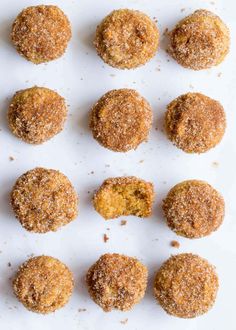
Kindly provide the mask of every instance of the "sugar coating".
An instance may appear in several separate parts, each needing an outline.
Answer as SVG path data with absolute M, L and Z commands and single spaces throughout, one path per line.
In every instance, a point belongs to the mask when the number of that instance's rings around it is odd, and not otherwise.
M 68 19 L 61 9 L 56 6 L 48 5 L 41 5 L 37 6 L 26 7 L 16 18 L 12 26 L 11 39 L 18 52 L 28 60 L 36 64 L 38 64 L 54 60 L 62 56 L 66 50 L 68 42 L 71 38 L 71 27 Z
M 77 217 L 78 211 L 78 198 L 75 190 L 67 177 L 58 171 L 50 169 L 40 168 L 36 168 L 29 171 L 19 177 L 14 186 L 11 193 L 11 204 L 16 217 L 24 228 L 30 232 L 43 233 L 51 231 L 55 231 L 61 227 L 69 223 Z
M 127 9 L 113 10 L 108 16 L 106 16 L 97 28 L 94 42 L 98 55 L 102 58 L 104 62 L 114 67 L 121 69 L 131 69 L 143 65 L 153 57 L 157 51 L 159 40 L 159 32 L 154 22 L 146 15 L 140 11 Z
M 53 137 L 57 134 L 62 131 L 67 115 L 67 109 L 64 98 L 63 98 L 57 93 L 47 88 L 34 86 L 34 87 L 16 92 L 11 102 L 8 112 L 8 120 L 9 126 L 13 134 L 20 138 L 24 141 L 31 144 L 40 144 L 45 142 Z
M 179 235 L 189 238 L 198 238 L 206 236 L 217 230 L 223 221 L 225 212 L 225 205 L 223 197 L 210 185 L 206 182 L 198 180 L 189 180 L 180 183 L 173 187 L 169 192 L 166 198 L 164 199 L 162 207 L 169 227 Z
M 114 253 L 114 254 L 103 254 L 96 263 L 89 269 L 86 277 L 89 293 L 94 302 L 100 306 L 104 311 L 108 312 L 113 309 L 117 309 L 123 311 L 127 311 L 131 309 L 143 298 L 146 289 L 148 272 L 146 267 L 136 259 L 131 257 Z
M 193 318 L 201 315 L 207 312 L 213 305 L 215 301 L 219 285 L 218 281 L 218 277 L 213 266 L 206 260 L 196 255 L 189 253 L 184 253 L 173 256 L 163 263 L 159 271 L 157 272 L 154 283 L 154 293 L 157 300 L 161 306 L 168 314 L 182 318 Z
M 165 127 L 168 138 L 179 148 L 188 153 L 203 153 L 216 146 L 222 139 L 224 135 L 226 127 L 226 117 L 224 109 L 220 103 L 200 93 L 187 93 L 177 98 L 168 105 L 165 117 Z
M 230 35 L 229 30 L 220 18 L 212 12 L 205 10 L 196 10 L 193 14 L 188 16 L 179 22 L 170 34 L 170 45 L 168 51 L 170 54 L 178 63 L 187 68 L 195 70 L 199 70 L 206 69 L 221 63 L 229 52 L 230 44 Z
M 114 178 L 110 178 L 105 180 L 99 189 L 94 195 L 93 200 L 93 204 L 96 210 L 103 218 L 108 219 L 113 219 L 122 216 L 127 216 L 132 215 L 140 217 L 147 217 L 151 216 L 152 212 L 152 208 L 154 199 L 154 191 L 153 184 L 145 181 L 136 177 L 118 177 Z
M 72 274 L 68 267 L 57 259 L 49 256 L 37 256 L 39 257 L 34 257 L 28 260 L 20 266 L 13 282 L 13 290 L 16 296 L 23 305 L 29 310 L 38 313 L 45 314 L 53 312 L 62 307 L 67 303 L 73 291 L 74 283 Z
M 125 152 L 137 148 L 139 144 L 147 140 L 152 123 L 153 116 L 151 108 L 149 104 L 137 91 L 130 89 L 119 89 L 110 91 L 103 95 L 93 107 L 91 112 L 90 121 L 90 126 L 94 138 L 103 146 L 113 151 L 120 152 Z

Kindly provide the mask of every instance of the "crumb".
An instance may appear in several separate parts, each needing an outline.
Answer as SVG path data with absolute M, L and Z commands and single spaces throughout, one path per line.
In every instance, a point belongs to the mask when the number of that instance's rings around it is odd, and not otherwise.
M 194 89 L 194 86 L 191 84 L 188 86 L 192 89 Z
M 219 166 L 219 163 L 217 161 L 213 161 L 215 162 L 212 162 L 212 167 L 216 167 L 215 168 Z
M 78 312 L 84 312 L 88 310 L 84 308 L 80 308 L 79 307 Z
M 110 74 L 110 77 L 115 77 L 117 75 L 113 74 Z
M 13 156 L 9 156 L 9 160 L 12 161 L 14 161 L 15 158 Z
M 171 242 L 171 246 L 175 248 L 179 248 L 180 247 L 180 243 L 178 241 L 174 240 L 172 241 Z
M 105 234 L 104 233 L 103 238 L 104 243 L 106 243 L 109 239 L 109 237 Z
M 111 228 L 107 228 L 105 229 L 109 231 L 110 229 Z
M 7 266 L 8 264 L 8 267 L 11 267 L 12 266 L 10 262 L 8 262 Z
M 181 13 L 185 11 L 186 9 L 187 8 L 183 8 L 179 11 L 181 11 Z
M 127 224 L 127 221 L 125 220 L 121 220 L 120 225 L 123 226 Z
M 145 160 L 140 160 L 139 163 L 143 163 L 144 161 Z
M 88 194 L 92 193 L 90 192 L 92 191 L 87 191 Z
M 110 167 L 110 164 L 105 164 L 105 167 Z
M 119 322 L 124 325 L 128 322 L 128 318 L 125 319 L 121 321 Z
M 219 78 L 222 76 L 222 72 L 220 72 L 217 74 L 217 78 L 218 76 Z
M 167 36 L 169 32 L 169 30 L 170 29 L 166 28 L 163 33 L 164 36 Z

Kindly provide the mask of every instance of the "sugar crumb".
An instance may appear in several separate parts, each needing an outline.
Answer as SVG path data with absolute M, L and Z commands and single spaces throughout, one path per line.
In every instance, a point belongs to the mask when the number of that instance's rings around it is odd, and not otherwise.
M 106 243 L 109 239 L 109 237 L 105 234 L 104 233 L 103 238 L 104 243 Z
M 174 240 L 171 241 L 171 246 L 175 248 L 179 248 L 180 247 L 180 243 L 178 241 Z
M 212 167 L 216 167 L 215 168 L 219 166 L 219 163 L 217 161 L 213 161 L 215 162 L 212 162 Z
M 125 319 L 121 321 L 119 322 L 124 325 L 127 324 L 128 320 L 128 318 Z
M 78 312 L 84 312 L 88 310 L 84 308 L 80 308 L 79 307 Z

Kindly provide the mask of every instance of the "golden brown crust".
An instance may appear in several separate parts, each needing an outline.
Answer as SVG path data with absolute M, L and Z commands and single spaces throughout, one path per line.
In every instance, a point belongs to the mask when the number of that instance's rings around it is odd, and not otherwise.
M 131 69 L 143 65 L 153 57 L 157 51 L 159 40 L 159 32 L 154 22 L 152 22 L 150 18 L 142 12 L 128 9 L 113 10 L 109 15 L 105 17 L 101 23 L 97 28 L 94 44 L 96 48 L 98 55 L 102 58 L 104 62 L 114 67 L 121 69 Z
M 33 144 L 40 144 L 48 140 L 57 134 L 63 129 L 67 114 L 67 108 L 64 99 L 57 93 L 47 88 L 37 86 L 16 92 L 11 102 L 8 112 L 8 118 L 9 126 L 13 134 L 25 141 L 25 142 Z
M 78 211 L 78 198 L 75 190 L 67 177 L 58 171 L 50 169 L 40 168 L 35 168 L 20 176 L 16 182 L 11 193 L 11 204 L 16 217 L 24 228 L 29 231 L 39 233 L 45 233 L 51 231 L 55 231 L 61 227 L 69 223 L 77 217 Z
M 155 278 L 154 289 L 154 293 L 156 298 L 164 310 L 171 315 L 183 318 L 193 318 L 207 312 L 213 305 L 215 301 L 218 289 L 218 277 L 213 266 L 208 263 L 208 261 L 196 255 L 186 253 L 173 256 L 163 263 Z
M 168 105 L 165 120 L 165 126 L 168 137 L 177 147 L 188 153 L 203 153 L 214 147 L 222 140 L 226 127 L 226 118 L 224 109 L 219 102 L 199 93 L 187 93 L 177 98 Z
M 113 219 L 121 216 L 125 216 L 132 215 L 140 217 L 147 217 L 151 216 L 152 212 L 152 208 L 154 199 L 154 191 L 153 184 L 145 181 L 136 177 L 118 177 L 114 178 L 110 178 L 105 180 L 99 189 L 95 194 L 93 198 L 93 205 L 96 210 L 103 218 L 108 219 Z
M 147 140 L 152 123 L 153 116 L 151 108 L 149 104 L 137 91 L 129 89 L 119 89 L 110 91 L 103 95 L 94 106 L 91 112 L 90 125 L 94 138 L 103 146 L 111 150 L 118 152 L 125 152 L 137 148 L 139 144 Z
M 11 38 L 13 43 L 20 55 L 24 56 L 28 60 L 36 64 L 47 62 L 61 57 L 64 53 L 71 38 L 71 27 L 68 19 L 61 9 L 56 6 L 48 5 L 40 5 L 38 6 L 33 6 L 25 8 L 17 17 L 14 22 L 12 27 Z
M 103 310 L 107 312 L 113 309 L 117 309 L 122 311 L 126 311 L 132 309 L 134 305 L 138 303 L 144 296 L 147 284 L 147 278 L 148 272 L 146 267 L 140 262 L 134 258 L 118 254 L 104 254 L 88 271 L 86 278 L 86 280 L 88 287 L 89 293 L 94 302 L 100 306 Z
M 58 309 L 63 307 L 68 301 L 73 291 L 74 283 L 72 274 L 65 264 L 64 264 L 55 258 L 47 256 L 38 256 L 30 259 L 21 265 L 13 282 L 13 289 L 16 296 L 23 305 L 29 310 L 38 313 L 46 314 L 53 312 Z
M 223 197 L 210 185 L 204 181 L 196 180 L 189 180 L 180 183 L 173 187 L 169 192 L 163 203 L 162 207 L 169 227 L 179 235 L 189 238 L 198 238 L 206 236 L 217 230 L 222 223 L 225 211 L 225 205 Z
M 206 69 L 221 63 L 229 52 L 230 42 L 230 35 L 229 30 L 219 17 L 207 10 L 197 10 L 191 15 L 181 20 L 170 34 L 170 46 L 168 50 L 170 54 L 178 63 L 187 68 L 198 70 Z

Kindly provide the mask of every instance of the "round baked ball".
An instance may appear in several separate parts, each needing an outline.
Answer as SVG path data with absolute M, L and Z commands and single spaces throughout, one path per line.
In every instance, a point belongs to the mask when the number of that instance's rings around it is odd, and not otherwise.
M 50 313 L 64 306 L 68 302 L 73 290 L 74 284 L 73 277 L 71 272 L 66 265 L 61 262 L 57 259 L 49 256 L 38 256 L 30 259 L 21 265 L 13 282 L 13 289 L 16 296 L 23 305 L 29 310 L 38 313 L 45 314 Z
M 154 287 L 154 293 L 157 300 L 161 306 L 168 314 L 182 318 L 193 318 L 201 315 L 207 312 L 213 305 L 215 301 L 218 289 L 218 277 L 213 266 L 206 260 L 196 255 L 190 253 L 186 253 L 173 256 L 163 263 L 155 278 Z
M 181 20 L 170 34 L 170 46 L 168 51 L 175 60 L 184 67 L 195 70 L 199 70 L 206 69 L 221 63 L 229 52 L 230 44 L 230 35 L 229 30 L 227 27 L 218 16 L 211 12 L 206 10 L 197 10 L 191 15 Z
M 143 298 L 146 289 L 148 272 L 146 267 L 135 258 L 113 253 L 115 254 L 104 254 L 99 259 L 89 270 L 86 277 L 89 293 L 94 302 L 100 306 L 104 311 L 108 312 L 114 309 L 125 311 L 129 310 Z
M 225 205 L 223 197 L 210 185 L 206 182 L 198 180 L 189 180 L 180 183 L 173 187 L 169 192 L 166 198 L 164 199 L 162 207 L 169 227 L 179 235 L 189 238 L 198 238 L 206 236 L 217 230 L 223 221 L 225 212 Z
M 71 38 L 71 27 L 68 19 L 61 9 L 56 6 L 48 5 L 40 5 L 38 6 L 32 6 L 25 9 L 18 15 L 14 22 L 12 27 L 11 38 L 13 43 L 20 55 L 24 56 L 28 60 L 36 64 L 47 62 L 57 59 L 63 55 Z
M 147 140 L 152 123 L 153 116 L 152 114 L 152 110 L 149 104 L 137 91 L 130 89 L 119 89 L 110 91 L 100 98 L 98 102 L 94 106 L 91 112 L 90 125 L 94 138 L 104 147 L 117 152 L 125 152 L 137 148 L 139 144 Z
M 209 150 L 219 144 L 224 135 L 226 127 L 226 117 L 224 109 L 219 102 L 199 93 L 188 93 L 177 98 L 168 105 L 165 120 L 165 127 L 168 138 L 179 148 L 188 153 L 203 153 Z
M 140 11 L 125 9 L 113 10 L 109 15 L 105 17 L 101 23 L 97 28 L 94 44 L 98 54 L 103 60 L 106 63 L 113 67 L 121 69 L 131 69 L 143 65 L 151 59 L 156 54 L 159 41 L 159 32 L 154 22 L 146 15 Z
M 41 87 L 34 87 L 16 92 L 11 102 L 8 112 L 8 118 L 9 126 L 13 134 L 28 143 L 33 144 L 40 144 L 48 140 L 57 134 L 63 129 L 67 114 L 67 108 L 64 99 L 57 93 L 47 88 Z
M 78 211 L 78 198 L 76 192 L 68 178 L 63 174 L 56 170 L 41 168 L 36 168 L 27 172 L 18 178 L 11 192 L 11 204 L 16 217 L 24 228 L 30 232 L 41 233 L 45 233 L 51 231 L 55 231 L 61 227 L 69 223 L 77 217 Z

